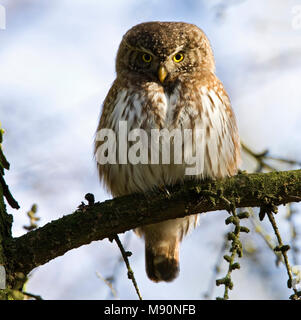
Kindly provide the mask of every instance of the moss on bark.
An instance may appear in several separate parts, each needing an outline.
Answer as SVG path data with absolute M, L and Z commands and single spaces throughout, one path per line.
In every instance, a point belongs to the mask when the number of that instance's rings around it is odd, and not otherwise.
M 178 218 L 191 214 L 227 209 L 232 202 L 237 207 L 259 207 L 270 204 L 276 206 L 292 202 L 297 202 L 301 200 L 301 170 L 278 172 L 249 174 L 243 173 L 233 177 L 220 180 L 197 182 L 190 181 L 182 185 L 178 185 L 168 188 L 170 195 L 160 192 L 150 192 L 146 194 L 135 194 L 89 205 L 82 205 L 73 213 L 51 222 L 18 238 L 9 239 L 5 240 L 5 254 L 9 262 L 9 269 L 15 272 L 21 272 L 26 274 L 34 268 L 62 255 L 68 251 L 96 240 L 101 240 L 140 226 L 160 222 L 164 220 Z
M 226 209 L 231 211 L 231 205 L 237 207 L 253 207 L 276 206 L 287 203 L 301 201 L 301 170 L 253 174 L 241 173 L 236 176 L 219 180 L 195 181 L 188 181 L 184 184 L 168 187 L 168 195 L 161 190 L 150 192 L 146 194 L 134 194 L 99 203 L 89 202 L 88 206 L 83 204 L 73 213 L 51 222 L 42 227 L 29 232 L 19 238 L 11 238 L 12 215 L 7 214 L 4 197 L 12 208 L 19 208 L 18 204 L 11 195 L 4 179 L 4 169 L 9 169 L 9 165 L 2 152 L 1 144 L 3 131 L 0 126 L 0 250 L 0 266 L 4 266 L 7 274 L 7 288 L 0 291 L 0 299 L 20 299 L 20 291 L 28 273 L 33 269 L 73 249 L 97 240 L 112 238 L 117 234 L 144 225 L 157 223 L 169 219 L 179 218 L 192 214 Z

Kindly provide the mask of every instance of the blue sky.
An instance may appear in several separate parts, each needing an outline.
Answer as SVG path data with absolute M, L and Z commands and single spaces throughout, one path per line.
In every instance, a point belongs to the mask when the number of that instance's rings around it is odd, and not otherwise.
M 301 72 L 301 29 L 293 28 L 294 8 L 301 5 L 301 1 L 249 1 L 216 1 L 156 1 L 132 0 L 128 1 L 70 0 L 37 1 L 31 0 L 0 0 L 7 13 L 6 30 L 0 30 L 0 120 L 6 130 L 4 148 L 5 153 L 11 164 L 11 170 L 5 177 L 21 207 L 20 212 L 14 212 L 14 235 L 19 236 L 25 232 L 22 226 L 28 223 L 25 213 L 34 202 L 38 204 L 41 225 L 70 213 L 79 205 L 88 191 L 94 193 L 98 201 L 102 201 L 110 197 L 99 185 L 92 153 L 93 138 L 103 100 L 115 76 L 114 65 L 116 51 L 124 33 L 135 24 L 152 20 L 193 22 L 204 30 L 211 42 L 214 51 L 217 67 L 217 74 L 227 89 L 235 112 L 242 140 L 257 152 L 268 148 L 273 155 L 301 160 L 300 140 L 301 102 L 300 80 Z M 226 231 L 224 221 L 226 214 L 222 212 L 202 215 L 199 227 L 183 243 L 181 253 L 181 273 L 179 278 L 170 284 L 155 284 L 147 280 L 144 269 L 144 243 L 133 234 L 126 236 L 133 255 L 130 259 L 143 297 L 151 299 L 200 299 L 210 285 L 212 272 Z M 46 299 L 105 299 L 109 293 L 106 286 L 96 275 L 96 271 L 105 277 L 110 276 L 119 258 L 118 247 L 105 239 L 74 250 L 33 271 L 28 284 L 28 291 L 39 294 Z M 249 240 L 257 249 L 256 261 L 247 255 L 242 260 L 242 269 L 233 274 L 235 288 L 230 296 L 235 299 L 284 299 L 288 297 L 285 270 L 274 266 L 274 258 L 271 252 L 265 250 L 264 244 L 255 234 Z M 120 299 L 136 299 L 135 291 L 127 278 L 125 267 L 121 265 L 118 272 L 115 285 Z M 252 163 L 246 158 L 242 168 L 252 170 Z M 216 288 L 213 297 L 221 294 L 220 288 Z M 288 227 L 284 221 L 282 230 L 287 231 Z

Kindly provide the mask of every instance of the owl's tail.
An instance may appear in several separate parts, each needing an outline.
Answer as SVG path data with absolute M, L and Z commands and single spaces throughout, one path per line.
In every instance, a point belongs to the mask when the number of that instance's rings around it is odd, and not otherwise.
M 150 241 L 146 238 L 145 245 L 146 272 L 148 276 L 152 281 L 156 282 L 165 281 L 169 282 L 173 280 L 178 276 L 179 270 L 179 250 L 180 240 L 176 237 L 165 239 L 158 239 Z

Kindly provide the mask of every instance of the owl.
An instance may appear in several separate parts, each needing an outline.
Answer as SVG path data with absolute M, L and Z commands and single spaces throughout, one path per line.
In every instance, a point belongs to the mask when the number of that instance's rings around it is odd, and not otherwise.
M 204 32 L 195 25 L 181 22 L 145 22 L 132 27 L 123 37 L 118 50 L 116 60 L 116 77 L 104 101 L 97 132 L 107 128 L 116 134 L 111 147 L 117 150 L 110 159 L 114 161 L 100 161 L 101 155 L 108 156 L 109 149 L 104 152 L 105 139 L 101 139 L 96 135 L 94 151 L 100 179 L 111 194 L 115 197 L 140 192 L 144 193 L 155 189 L 164 192 L 166 186 L 182 183 L 187 180 L 217 179 L 237 174 L 240 158 L 240 142 L 235 117 L 230 104 L 229 98 L 222 84 L 215 74 L 215 62 L 211 46 Z M 146 272 L 149 278 L 155 282 L 164 281 L 169 282 L 176 278 L 179 272 L 179 246 L 184 236 L 197 225 L 198 215 L 192 215 L 182 218 L 174 219 L 154 224 L 141 226 L 134 231 L 145 240 L 145 256 Z M 149 152 L 143 161 L 132 161 L 126 147 L 133 148 L 136 139 L 127 139 L 127 135 L 137 129 L 143 130 L 145 138 L 140 141 Z M 191 132 L 176 142 L 177 135 L 172 136 L 169 145 L 162 143 L 162 139 L 156 140 L 160 145 L 157 149 L 157 158 L 151 155 L 152 147 L 151 140 L 153 132 L 174 132 L 175 128 L 180 133 Z M 167 162 L 163 155 L 168 146 L 170 156 Z M 126 124 L 126 130 L 120 135 L 120 123 Z M 190 170 L 195 162 L 198 170 Z

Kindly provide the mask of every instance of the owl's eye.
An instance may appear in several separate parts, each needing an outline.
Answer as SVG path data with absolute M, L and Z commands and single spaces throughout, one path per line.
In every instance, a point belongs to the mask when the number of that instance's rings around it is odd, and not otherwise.
M 182 61 L 184 58 L 184 57 L 183 53 L 178 53 L 176 54 L 175 54 L 173 58 L 174 62 L 178 63 Z
M 144 53 L 142 56 L 142 60 L 147 63 L 150 63 L 152 60 L 152 56 L 150 54 Z

